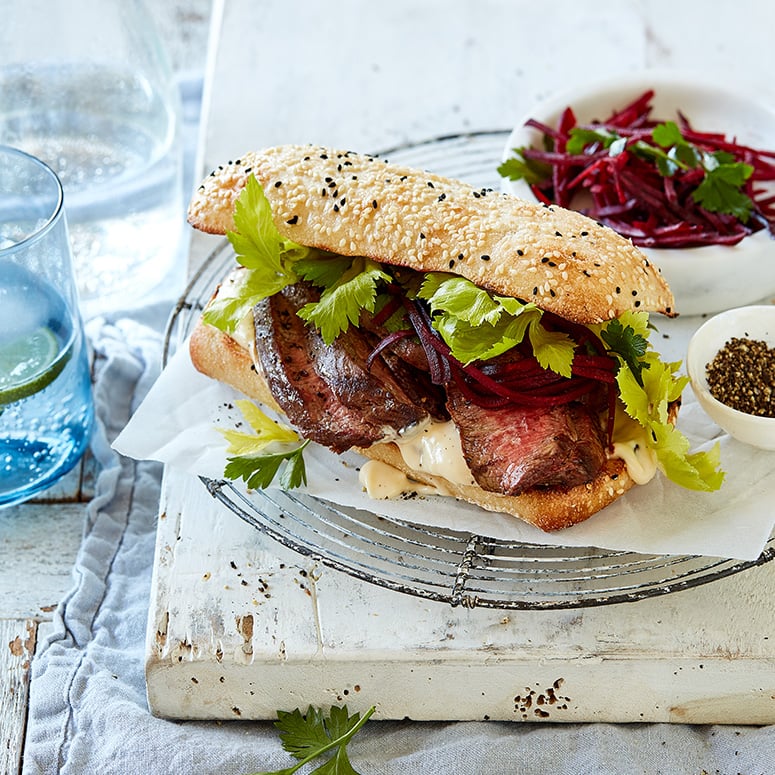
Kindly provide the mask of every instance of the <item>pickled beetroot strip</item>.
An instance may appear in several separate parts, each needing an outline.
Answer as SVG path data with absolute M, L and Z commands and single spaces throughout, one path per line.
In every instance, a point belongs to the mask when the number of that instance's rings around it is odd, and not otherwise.
M 556 129 L 530 119 L 526 124 L 542 131 L 554 140 L 555 149 L 547 151 L 526 148 L 522 152 L 523 158 L 551 165 L 551 181 L 530 185 L 534 195 L 544 204 L 558 204 L 568 208 L 579 187 L 587 188 L 595 205 L 582 211 L 630 237 L 636 244 L 649 247 L 683 247 L 702 244 L 734 244 L 760 228 L 765 228 L 775 236 L 775 197 L 763 198 L 753 185 L 754 181 L 775 181 L 775 151 L 763 151 L 728 140 L 722 133 L 703 132 L 693 129 L 686 117 L 679 113 L 678 123 L 685 139 L 708 152 L 723 150 L 752 166 L 754 171 L 743 189 L 755 204 L 750 227 L 733 217 L 720 218 L 689 201 L 695 176 L 702 177 L 702 170 L 681 171 L 658 188 L 646 182 L 657 173 L 654 167 L 626 152 L 609 158 L 606 148 L 579 155 L 564 153 L 572 127 L 567 120 L 573 111 L 567 108 Z M 659 123 L 650 119 L 652 90 L 648 90 L 604 121 L 580 126 L 589 129 L 614 131 L 628 138 L 628 145 L 639 140 L 650 141 L 652 129 Z M 669 222 L 684 220 L 698 227 L 686 231 L 683 242 L 676 232 L 664 237 L 653 218 Z M 644 207 L 650 214 L 646 221 L 638 214 Z M 625 182 L 625 173 L 634 176 Z

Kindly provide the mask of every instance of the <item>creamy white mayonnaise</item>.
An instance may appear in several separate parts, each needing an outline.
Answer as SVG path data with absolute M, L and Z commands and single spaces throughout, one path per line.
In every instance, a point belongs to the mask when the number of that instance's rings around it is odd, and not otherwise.
M 613 437 L 613 451 L 611 457 L 623 460 L 627 468 L 628 473 L 635 483 L 640 485 L 648 483 L 656 475 L 657 467 L 657 461 L 656 454 L 648 444 L 647 430 L 617 407 Z

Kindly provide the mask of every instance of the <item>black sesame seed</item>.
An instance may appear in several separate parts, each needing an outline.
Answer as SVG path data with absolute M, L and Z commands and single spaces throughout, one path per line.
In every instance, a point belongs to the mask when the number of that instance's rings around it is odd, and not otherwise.
M 587 277 L 591 277 L 591 275 L 588 270 L 585 269 L 581 272 Z
M 618 285 L 615 289 L 615 291 L 618 295 L 619 294 L 621 293 L 621 289 Z
M 455 260 L 453 259 L 451 259 L 448 265 L 451 270 L 453 268 L 455 264 Z
M 298 215 L 295 215 L 285 222 L 290 225 L 294 225 L 298 223 L 299 217 Z
M 434 188 L 434 184 L 430 181 L 427 182 L 428 187 L 433 188 Z
M 481 195 L 477 191 L 473 191 L 473 196 L 476 198 L 480 198 Z
M 636 308 L 640 306 L 641 305 L 641 301 L 640 300 L 636 300 L 634 303 L 634 305 Z
M 464 254 L 462 253 L 461 252 L 458 256 L 458 260 L 464 260 Z
M 419 236 L 420 236 L 420 239 L 425 240 L 423 239 L 427 239 L 426 238 L 425 234 L 421 232 Z
M 562 237 L 562 235 L 559 231 L 555 231 L 555 236 Z
M 524 251 L 521 249 L 517 249 L 517 255 L 520 256 L 524 256 Z
M 331 188 L 336 188 L 336 184 L 337 185 L 335 181 L 328 179 L 331 181 L 328 183 L 328 187 Z
M 322 191 L 322 196 L 326 197 L 328 192 L 326 188 L 323 188 Z
M 587 231 L 581 231 L 580 234 L 580 236 L 584 237 L 588 236 L 589 232 Z
M 557 266 L 556 262 L 550 261 L 548 261 L 548 266 L 552 267 L 556 267 Z
M 446 198 L 446 194 L 444 193 L 442 193 L 438 198 L 437 202 L 438 201 L 440 202 L 445 200 Z
M 305 156 L 303 160 L 305 161 L 309 161 L 311 157 L 309 156 Z
M 538 288 L 536 287 L 534 287 L 532 292 L 534 296 L 538 294 Z
M 375 210 L 376 209 L 378 208 L 378 204 L 377 200 L 373 200 L 372 202 L 372 206 Z
M 245 173 L 250 173 L 252 171 L 252 167 L 248 167 L 244 169 Z
M 555 290 L 550 288 L 550 295 L 553 297 L 557 296 L 556 295 Z
M 550 260 L 548 256 L 544 256 L 541 260 L 541 263 L 546 264 Z
M 481 260 L 485 261 L 489 261 L 490 260 L 490 256 L 486 254 L 482 255 L 481 256 Z
M 282 186 L 282 181 L 276 181 L 274 185 L 276 189 Z
M 333 207 L 334 212 L 339 212 L 339 206 L 336 204 L 334 204 Z
M 638 292 L 637 290 L 632 290 L 632 296 L 637 296 Z
M 332 182 L 333 178 L 329 176 L 328 176 L 324 178 L 325 182 L 328 183 Z
M 327 154 L 321 154 L 319 158 L 324 160 L 328 159 L 328 158 Z

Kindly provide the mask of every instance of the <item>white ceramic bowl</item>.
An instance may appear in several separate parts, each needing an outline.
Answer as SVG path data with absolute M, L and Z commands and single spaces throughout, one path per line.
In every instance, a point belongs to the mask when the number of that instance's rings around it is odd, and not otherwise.
M 760 448 L 775 450 L 775 418 L 755 416 L 733 409 L 719 401 L 711 395 L 706 377 L 706 367 L 730 338 L 735 337 L 766 341 L 770 347 L 775 347 L 775 305 L 754 305 L 728 310 L 716 315 L 704 323 L 695 333 L 689 342 L 686 365 L 692 388 L 701 406 L 720 427 L 739 440 Z
M 656 120 L 675 120 L 679 109 L 698 130 L 717 131 L 757 149 L 775 150 L 775 111 L 753 98 L 742 95 L 740 91 L 672 72 L 650 71 L 578 89 L 550 99 L 534 107 L 518 123 L 508 139 L 503 156 L 504 160 L 511 157 L 514 148 L 526 146 L 541 147 L 541 132 L 523 125 L 530 117 L 553 127 L 563 110 L 570 105 L 580 123 L 606 119 L 614 109 L 623 107 L 648 89 L 654 89 L 652 117 Z M 675 295 L 677 311 L 683 315 L 707 314 L 759 301 L 775 293 L 775 242 L 763 230 L 732 246 L 707 246 L 678 249 L 642 249 L 661 270 Z M 522 197 L 535 200 L 526 182 L 504 180 L 503 189 Z

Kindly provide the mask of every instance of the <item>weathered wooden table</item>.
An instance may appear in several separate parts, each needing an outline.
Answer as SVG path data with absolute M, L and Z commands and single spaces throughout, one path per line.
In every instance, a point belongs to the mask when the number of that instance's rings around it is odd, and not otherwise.
M 54 610 L 72 584 L 71 572 L 81 539 L 86 505 L 94 492 L 96 468 L 88 454 L 80 465 L 37 500 L 9 509 L 0 509 L 0 698 L 0 772 L 9 774 L 19 772 L 23 749 L 30 660 L 49 630 Z M 153 5 L 151 9 L 162 32 L 174 71 L 181 74 L 204 74 L 212 0 L 176 0 L 175 2 Z

